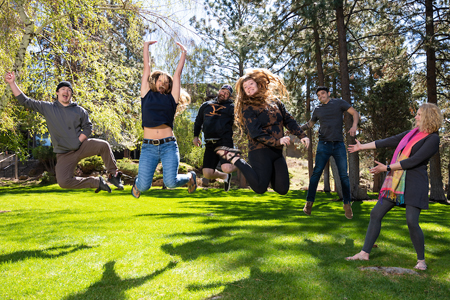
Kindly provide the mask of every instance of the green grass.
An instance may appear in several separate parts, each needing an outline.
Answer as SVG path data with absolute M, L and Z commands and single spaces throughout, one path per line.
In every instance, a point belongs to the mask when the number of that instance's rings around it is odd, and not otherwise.
M 312 216 L 308 217 L 301 212 L 305 199 L 305 191 L 291 191 L 284 197 L 270 191 L 262 196 L 247 190 L 232 190 L 228 194 L 218 189 L 199 190 L 190 196 L 184 188 L 172 190 L 153 189 L 136 199 L 131 196 L 129 186 L 123 191 L 96 194 L 91 190 L 65 190 L 54 185 L 42 187 L 0 187 L 0 211 L 12 211 L 0 214 L 0 299 L 283 299 L 448 299 L 450 292 L 450 206 L 431 204 L 430 210 L 422 213 L 421 224 L 426 240 L 426 256 L 429 269 L 417 275 L 384 275 L 380 273 L 360 270 L 359 266 L 389 266 L 412 268 L 415 264 L 415 254 L 405 222 L 404 209 L 396 208 L 385 217 L 381 234 L 368 262 L 346 262 L 343 257 L 355 254 L 362 246 L 369 219 L 369 213 L 375 202 L 357 202 L 353 204 L 355 217 L 351 220 L 345 219 L 341 202 L 332 201 L 334 194 L 318 193 Z

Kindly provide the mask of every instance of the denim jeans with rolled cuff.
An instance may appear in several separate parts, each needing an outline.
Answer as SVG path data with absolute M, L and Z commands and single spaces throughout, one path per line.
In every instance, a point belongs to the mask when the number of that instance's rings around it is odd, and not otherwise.
M 139 163 L 138 177 L 136 180 L 136 188 L 142 192 L 147 191 L 151 186 L 154 173 L 159 162 L 161 162 L 163 167 L 163 181 L 167 188 L 176 188 L 185 185 L 190 179 L 189 175 L 185 174 L 178 174 L 178 171 L 180 158 L 178 146 L 176 141 L 171 141 L 159 145 L 147 144 L 143 143 Z
M 347 171 L 347 159 L 346 150 L 344 142 L 337 142 L 319 141 L 316 154 L 314 170 L 310 180 L 307 197 L 307 201 L 314 202 L 317 188 L 319 181 L 327 162 L 332 155 L 335 160 L 338 170 L 340 179 L 342 184 L 343 200 L 344 204 L 347 204 L 351 202 L 351 198 L 349 177 Z

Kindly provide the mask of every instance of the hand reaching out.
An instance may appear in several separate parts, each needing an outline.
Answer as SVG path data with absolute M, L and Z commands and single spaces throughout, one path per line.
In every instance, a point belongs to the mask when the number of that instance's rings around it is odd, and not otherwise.
M 376 174 L 387 171 L 387 166 L 377 161 L 374 162 L 378 165 L 370 169 L 370 173 L 375 174 Z
M 361 150 L 362 149 L 361 147 L 361 143 L 357 140 L 355 138 L 356 144 L 350 145 L 348 145 L 348 151 L 351 153 L 353 153 Z

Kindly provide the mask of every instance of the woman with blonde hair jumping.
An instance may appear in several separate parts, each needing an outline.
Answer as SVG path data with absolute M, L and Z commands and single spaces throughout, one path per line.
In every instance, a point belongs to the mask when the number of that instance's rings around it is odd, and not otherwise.
M 185 109 L 190 100 L 189 95 L 181 89 L 181 75 L 184 65 L 186 57 L 186 49 L 182 44 L 177 43 L 181 50 L 181 56 L 173 77 L 167 73 L 162 71 L 157 71 L 151 72 L 151 65 L 149 61 L 149 46 L 157 42 L 155 41 L 148 41 L 144 43 L 143 57 L 144 65 L 141 87 L 141 96 L 142 124 L 144 131 L 144 136 L 139 163 L 138 175 L 135 180 L 131 192 L 134 197 L 139 198 L 141 193 L 151 188 L 154 173 L 159 162 L 163 164 L 163 182 L 169 188 L 175 188 L 188 184 L 188 192 L 192 194 L 197 188 L 195 171 L 191 171 L 187 174 L 178 174 L 180 158 L 178 146 L 173 131 L 173 124 L 175 116 Z

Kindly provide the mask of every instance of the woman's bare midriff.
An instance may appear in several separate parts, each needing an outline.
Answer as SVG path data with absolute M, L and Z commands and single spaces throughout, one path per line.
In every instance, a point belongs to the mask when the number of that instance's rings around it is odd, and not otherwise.
M 167 125 L 164 124 L 159 126 L 150 128 L 148 127 L 144 127 L 144 139 L 160 139 L 169 137 L 173 136 L 173 131 L 171 127 Z

